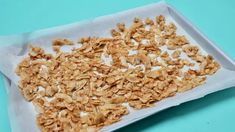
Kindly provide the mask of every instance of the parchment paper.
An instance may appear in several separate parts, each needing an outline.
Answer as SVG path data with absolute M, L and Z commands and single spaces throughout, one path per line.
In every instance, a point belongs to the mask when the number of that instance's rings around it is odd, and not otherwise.
M 188 38 L 191 43 L 197 44 L 198 41 L 193 39 L 194 38 L 187 33 L 181 25 L 176 22 L 169 13 L 168 6 L 163 2 L 158 3 L 134 9 L 119 13 L 81 22 L 33 32 L 23 34 L 19 35 L 9 36 L 0 36 L 0 58 L 1 56 L 0 65 L 0 71 L 4 74 L 6 87 L 8 95 L 9 113 L 11 128 L 13 132 L 36 132 L 40 130 L 36 127 L 35 118 L 36 113 L 31 103 L 26 102 L 18 90 L 17 83 L 19 79 L 14 72 L 16 66 L 27 54 L 27 44 L 31 44 L 39 46 L 46 50 L 46 52 L 53 53 L 51 49 L 51 41 L 56 38 L 66 38 L 70 39 L 74 41 L 78 41 L 80 37 L 89 36 L 106 36 L 104 37 L 110 36 L 110 29 L 114 28 L 117 22 L 124 22 L 128 26 L 132 21 L 134 17 L 139 17 L 143 19 L 149 17 L 153 19 L 158 15 L 165 15 L 167 22 L 174 22 L 177 27 L 177 34 L 184 34 Z M 112 125 L 103 128 L 101 131 L 111 131 L 121 127 L 153 114 L 170 107 L 175 106 L 188 101 L 195 99 L 200 98 L 210 93 L 224 89 L 235 85 L 235 71 L 231 70 L 231 69 L 235 69 L 235 66 L 231 68 L 229 70 L 223 67 L 225 65 L 221 64 L 222 68 L 218 72 L 212 76 L 208 77 L 207 83 L 192 90 L 182 93 L 178 94 L 173 97 L 165 99 L 159 102 L 153 107 L 140 110 L 136 110 L 130 109 L 130 114 L 122 118 L 122 120 Z M 216 59 L 220 62 L 228 61 L 226 60 L 220 61 L 218 56 Z M 201 51 L 206 54 L 204 50 Z

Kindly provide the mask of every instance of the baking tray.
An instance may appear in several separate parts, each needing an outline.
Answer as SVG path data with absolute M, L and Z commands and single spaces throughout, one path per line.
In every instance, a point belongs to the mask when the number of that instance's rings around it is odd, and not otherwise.
M 166 21 L 174 22 L 177 28 L 177 34 L 184 34 L 190 42 L 199 46 L 205 52 L 211 55 L 220 63 L 221 67 L 216 74 L 208 77 L 206 84 L 197 87 L 189 91 L 182 93 L 177 93 L 176 96 L 164 99 L 156 103 L 154 107 L 139 110 L 129 109 L 131 113 L 123 117 L 121 121 L 105 127 L 101 129 L 102 132 L 113 131 L 132 123 L 154 114 L 158 112 L 185 102 L 203 97 L 208 94 L 221 90 L 235 86 L 235 62 L 226 55 L 211 41 L 204 35 L 173 7 L 165 2 L 161 2 L 149 5 L 102 17 L 62 26 L 37 31 L 18 35 L 8 36 L 0 36 L 0 45 L 6 45 L 1 47 L 0 48 L 0 54 L 1 58 L 0 65 L 0 70 L 4 75 L 5 84 L 8 96 L 9 108 L 8 107 L 11 127 L 13 132 L 35 132 L 39 131 L 35 123 L 35 111 L 32 105 L 24 100 L 17 88 L 17 83 L 18 79 L 14 72 L 15 66 L 27 53 L 27 44 L 30 43 L 37 45 L 43 48 L 48 52 L 53 52 L 50 50 L 51 41 L 56 38 L 67 38 L 76 41 L 81 37 L 88 36 L 110 36 L 109 33 L 110 29 L 114 28 L 117 22 L 125 22 L 127 25 L 131 23 L 134 17 L 139 17 L 143 19 L 147 17 L 153 18 L 158 15 L 163 15 L 166 17 Z

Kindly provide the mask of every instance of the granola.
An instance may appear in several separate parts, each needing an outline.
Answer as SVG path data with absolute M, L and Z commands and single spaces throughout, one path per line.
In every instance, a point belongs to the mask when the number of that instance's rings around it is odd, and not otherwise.
M 52 42 L 52 47 L 56 54 L 47 54 L 42 48 L 31 46 L 27 57 L 22 60 L 18 65 L 15 72 L 21 78 L 18 85 L 22 94 L 26 100 L 33 103 L 38 114 L 36 118 L 37 124 L 41 131 L 46 132 L 54 131 L 83 132 L 90 132 L 97 131 L 104 126 L 109 125 L 118 121 L 125 115 L 129 113 L 127 106 L 139 109 L 152 106 L 157 102 L 163 99 L 174 95 L 178 92 L 183 92 L 189 90 L 205 83 L 207 75 L 213 75 L 221 66 L 209 55 L 203 55 L 198 47 L 190 43 L 185 36 L 176 34 L 176 26 L 172 23 L 167 24 L 164 16 L 160 15 L 154 20 L 147 18 L 143 21 L 139 18 L 135 18 L 132 24 L 127 28 L 124 23 L 117 23 L 117 29 L 111 29 L 111 37 L 104 38 L 94 37 L 84 37 L 78 41 L 83 45 L 79 48 L 74 48 L 69 52 L 64 52 L 59 49 L 64 45 L 75 45 L 73 41 L 66 39 L 57 39 Z M 108 65 L 102 58 L 103 54 L 106 57 L 111 57 L 112 61 Z M 181 54 L 187 55 L 188 59 L 182 59 Z M 194 68 L 196 63 L 199 67 L 198 69 Z M 187 70 L 183 70 L 185 66 L 189 68 Z M 136 52 L 130 55 L 130 51 Z M 161 48 L 165 46 L 167 50 Z

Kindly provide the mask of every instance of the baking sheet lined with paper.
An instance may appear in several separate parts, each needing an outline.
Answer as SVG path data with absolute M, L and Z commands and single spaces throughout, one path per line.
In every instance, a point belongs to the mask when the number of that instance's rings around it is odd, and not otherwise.
M 112 15 L 102 17 L 92 20 L 54 28 L 25 34 L 0 38 L 1 43 L 10 44 L 16 44 L 0 48 L 0 55 L 5 56 L 0 63 L 0 70 L 7 78 L 6 84 L 7 83 L 11 85 L 6 85 L 9 96 L 9 103 L 10 119 L 13 131 L 24 131 L 26 127 L 30 131 L 39 131 L 35 122 L 35 116 L 36 114 L 33 105 L 25 101 L 17 87 L 19 79 L 15 73 L 16 65 L 28 54 L 27 44 L 31 44 L 42 47 L 47 53 L 53 53 L 51 46 L 51 42 L 56 38 L 66 38 L 76 42 L 79 38 L 88 36 L 105 37 L 110 37 L 110 30 L 115 27 L 117 22 L 124 22 L 128 27 L 135 17 L 139 17 L 143 20 L 148 17 L 154 20 L 155 16 L 161 15 L 165 16 L 167 23 L 172 22 L 177 26 L 177 34 L 181 35 L 185 35 L 189 42 L 199 46 L 201 51 L 205 54 L 209 53 L 220 63 L 221 67 L 214 75 L 208 77 L 205 84 L 183 93 L 177 93 L 175 96 L 158 101 L 155 106 L 139 110 L 130 109 L 129 114 L 123 117 L 121 121 L 101 129 L 101 131 L 111 131 L 131 123 L 167 108 L 177 105 L 184 102 L 202 97 L 207 94 L 233 86 L 235 78 L 234 73 L 235 68 L 234 63 L 219 50 L 208 40 L 202 35 L 184 19 L 171 7 L 164 3 L 159 3 L 147 6 Z

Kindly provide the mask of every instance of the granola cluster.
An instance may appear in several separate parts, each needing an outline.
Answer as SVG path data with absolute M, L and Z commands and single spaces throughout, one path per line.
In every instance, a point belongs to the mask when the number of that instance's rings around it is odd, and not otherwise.
M 16 69 L 16 73 L 20 78 L 18 86 L 26 100 L 33 103 L 37 112 L 37 124 L 42 132 L 88 132 L 97 131 L 104 126 L 109 125 L 120 120 L 125 115 L 129 113 L 127 107 L 138 109 L 152 106 L 156 102 L 168 97 L 173 96 L 178 92 L 183 92 L 205 83 L 207 75 L 213 75 L 221 66 L 209 55 L 205 55 L 201 54 L 199 48 L 188 41 L 185 36 L 176 35 L 176 26 L 172 23 L 167 24 L 164 17 L 160 15 L 154 20 L 147 18 L 143 21 L 136 17 L 130 27 L 126 27 L 124 23 L 118 23 L 117 28 L 111 30 L 112 37 L 103 38 L 95 37 L 87 37 L 81 38 L 79 42 L 83 45 L 79 48 L 74 48 L 69 52 L 64 52 L 60 50 L 61 46 L 75 44 L 71 40 L 65 39 L 58 39 L 53 41 L 52 44 L 55 54 L 47 54 L 39 47 L 31 47 L 27 57 L 19 63 Z M 197 64 L 198 68 L 195 68 Z

